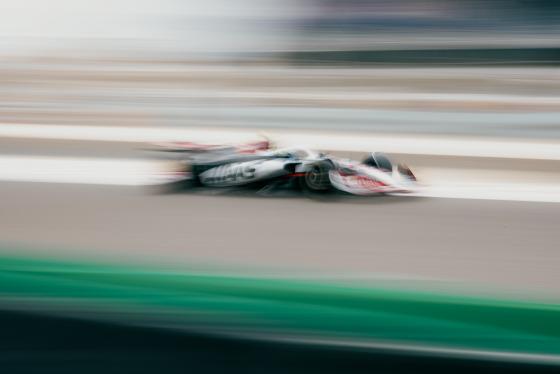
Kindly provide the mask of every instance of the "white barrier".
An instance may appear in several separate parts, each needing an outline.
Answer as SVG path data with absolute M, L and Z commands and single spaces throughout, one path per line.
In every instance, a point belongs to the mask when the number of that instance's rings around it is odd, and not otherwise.
M 456 156 L 514 158 L 542 160 L 560 160 L 560 143 L 556 141 L 509 139 L 494 140 L 486 138 L 438 136 L 395 135 L 364 133 L 285 130 L 275 129 L 266 132 L 278 146 L 292 146 L 300 143 L 319 150 L 367 152 L 378 151 L 393 153 Z M 208 143 L 238 143 L 259 139 L 259 133 L 253 129 L 210 128 L 136 127 L 83 126 L 39 124 L 17 124 L 5 123 L 0 125 L 0 137 L 52 139 L 99 141 L 142 142 L 186 141 Z

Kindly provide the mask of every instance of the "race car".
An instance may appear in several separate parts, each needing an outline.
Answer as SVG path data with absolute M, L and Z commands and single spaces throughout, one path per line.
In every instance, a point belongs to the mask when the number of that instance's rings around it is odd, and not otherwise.
M 341 192 L 357 195 L 398 194 L 415 192 L 418 186 L 415 176 L 405 164 L 399 164 L 396 169 L 384 153 L 372 152 L 362 162 L 337 157 L 303 148 L 271 148 L 269 141 L 235 146 L 205 145 L 194 143 L 157 143 L 153 145 L 158 151 L 172 153 L 182 166 L 179 170 L 161 172 L 153 181 L 154 184 L 169 184 L 193 187 L 220 188 L 257 188 L 260 192 L 283 187 L 301 189 L 306 196 L 313 198 L 325 198 Z

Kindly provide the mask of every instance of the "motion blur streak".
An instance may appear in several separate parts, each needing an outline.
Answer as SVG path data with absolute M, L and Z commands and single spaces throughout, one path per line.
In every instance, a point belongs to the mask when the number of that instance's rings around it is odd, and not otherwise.
M 0 372 L 144 373 L 209 372 L 271 373 L 472 372 L 556 372 L 560 361 L 560 232 L 560 2 L 548 0 L 305 0 L 21 0 L 0 2 L 0 348 Z M 242 162 L 261 162 L 247 142 L 264 152 L 275 152 L 274 180 L 249 191 L 245 182 L 259 173 Z M 308 170 L 288 148 L 308 151 Z M 351 196 L 352 191 L 390 192 L 396 195 Z M 203 150 L 228 148 L 230 153 L 204 154 Z M 239 159 L 221 165 L 223 155 Z
M 329 284 L 321 285 L 292 281 L 197 274 L 162 273 L 153 270 L 143 271 L 132 268 L 120 269 L 109 266 L 59 263 L 3 257 L 0 275 L 6 285 L 3 290 L 6 306 L 31 310 L 44 309 L 73 315 L 94 314 L 96 318 L 111 319 L 128 324 L 167 325 L 176 329 L 215 331 L 236 335 L 285 335 L 290 330 L 288 336 L 368 340 L 391 342 L 395 349 L 400 345 L 447 346 L 453 348 L 552 354 L 541 358 L 560 364 L 560 316 L 557 306 L 544 304 L 464 298 L 453 296 L 401 292 L 396 290 L 353 288 Z M 519 316 L 523 316 L 523 322 L 518 321 Z M 135 309 L 134 316 L 128 314 Z

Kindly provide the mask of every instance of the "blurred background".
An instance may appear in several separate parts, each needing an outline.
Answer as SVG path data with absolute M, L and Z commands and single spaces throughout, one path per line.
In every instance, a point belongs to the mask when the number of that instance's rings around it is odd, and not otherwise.
M 13 372 L 182 372 L 189 368 L 199 372 L 368 372 L 372 369 L 389 372 L 483 370 L 555 371 L 560 361 L 559 271 L 560 161 L 560 4 L 550 0 L 299 0 L 80 0 L 22 0 L 0 3 L 0 324 L 5 334 L 0 340 L 0 371 Z M 185 141 L 235 143 L 258 139 L 262 130 L 278 145 L 301 145 L 360 159 L 368 151 L 381 151 L 409 164 L 426 189 L 415 196 L 348 197 L 331 203 L 309 201 L 296 194 L 267 196 L 202 193 L 146 194 L 144 188 L 154 172 L 170 165 L 141 151 L 149 141 Z

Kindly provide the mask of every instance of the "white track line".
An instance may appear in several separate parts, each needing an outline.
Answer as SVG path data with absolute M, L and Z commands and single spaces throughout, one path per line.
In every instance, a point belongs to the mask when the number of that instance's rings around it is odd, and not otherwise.
M 553 141 L 495 140 L 460 137 L 434 137 L 402 135 L 377 135 L 365 133 L 296 131 L 275 129 L 266 131 L 279 146 L 291 146 L 295 144 L 305 144 L 312 148 L 335 151 L 344 151 L 367 152 L 372 150 L 394 153 L 480 157 L 517 158 L 543 160 L 560 160 L 560 143 Z M 208 143 L 237 143 L 256 139 L 258 135 L 254 129 L 246 129 L 143 127 L 139 128 L 129 127 L 82 126 L 35 124 L 15 124 L 5 123 L 0 125 L 0 137 L 103 141 L 140 142 L 188 141 Z
M 42 182 L 139 186 L 163 182 L 174 177 L 173 172 L 169 173 L 165 168 L 168 164 L 164 161 L 156 161 L 113 159 L 75 158 L 21 156 L 0 156 L 0 180 L 9 181 Z M 478 199 L 560 203 L 560 184 L 532 184 L 494 183 L 485 182 L 477 183 L 470 181 L 444 181 L 445 175 L 438 175 L 437 172 L 431 171 L 434 176 L 429 182 L 429 186 L 424 187 L 416 196 L 447 198 Z
M 108 159 L 80 158 L 45 157 L 21 156 L 0 156 L 0 180 L 11 181 L 40 182 L 71 183 L 117 185 L 140 185 L 145 184 L 149 174 L 157 170 L 156 164 L 140 160 Z
M 444 198 L 467 199 L 492 200 L 522 201 L 533 202 L 547 202 L 560 203 L 560 185 L 520 184 L 488 183 L 459 182 L 457 181 L 451 182 L 435 181 L 415 195 L 425 197 Z

